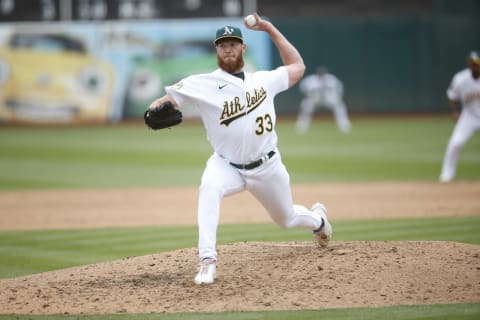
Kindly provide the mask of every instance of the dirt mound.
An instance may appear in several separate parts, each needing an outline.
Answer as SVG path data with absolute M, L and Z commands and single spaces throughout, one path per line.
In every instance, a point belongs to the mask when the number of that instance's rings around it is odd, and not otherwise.
M 180 312 L 203 312 L 249 310 L 282 310 L 423 304 L 480 302 L 480 246 L 448 242 L 422 241 L 396 242 L 334 242 L 325 250 L 315 248 L 311 242 L 241 243 L 219 246 L 218 279 L 212 286 L 198 286 L 193 283 L 197 262 L 196 249 L 186 249 L 146 256 L 128 258 L 111 262 L 72 268 L 11 279 L 0 279 L 0 313 L 65 314 Z

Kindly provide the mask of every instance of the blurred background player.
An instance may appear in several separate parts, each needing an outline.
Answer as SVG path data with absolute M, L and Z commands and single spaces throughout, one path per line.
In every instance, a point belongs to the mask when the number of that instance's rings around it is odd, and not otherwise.
M 480 58 L 477 52 L 471 52 L 467 60 L 468 67 L 455 74 L 447 91 L 450 107 L 452 108 L 453 114 L 457 122 L 448 143 L 443 161 L 441 174 L 439 178 L 440 182 L 449 182 L 453 180 L 455 176 L 458 157 L 461 150 L 465 144 L 480 127 Z
M 299 84 L 299 88 L 304 97 L 301 102 L 300 108 L 296 123 L 296 127 L 297 133 L 303 134 L 307 132 L 309 128 L 316 108 L 324 107 L 332 111 L 337 125 L 342 132 L 347 133 L 351 131 L 351 124 L 348 115 L 346 106 L 343 99 L 343 83 L 335 76 L 328 72 L 327 68 L 322 66 L 317 68 L 315 73 L 304 78 Z

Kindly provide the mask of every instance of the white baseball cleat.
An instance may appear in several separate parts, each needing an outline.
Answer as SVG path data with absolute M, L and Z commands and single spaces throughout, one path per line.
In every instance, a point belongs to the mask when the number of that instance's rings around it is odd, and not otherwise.
M 209 258 L 205 258 L 200 262 L 199 271 L 197 275 L 195 276 L 194 281 L 197 285 L 204 284 L 209 284 L 213 283 L 216 277 L 216 261 L 213 259 Z
M 317 244 L 321 247 L 327 247 L 329 242 L 331 239 L 333 231 L 332 227 L 327 218 L 327 209 L 323 204 L 319 203 L 315 203 L 311 209 L 316 217 L 320 217 L 322 224 L 318 229 L 313 231 L 314 235 L 314 239 Z

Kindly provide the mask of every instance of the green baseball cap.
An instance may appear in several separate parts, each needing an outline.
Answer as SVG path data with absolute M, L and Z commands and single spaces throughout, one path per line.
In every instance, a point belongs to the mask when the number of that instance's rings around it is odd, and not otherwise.
M 225 26 L 221 28 L 220 28 L 216 31 L 216 35 L 214 43 L 217 44 L 219 40 L 230 38 L 236 39 L 243 43 L 243 40 L 241 31 L 239 28 L 232 26 Z

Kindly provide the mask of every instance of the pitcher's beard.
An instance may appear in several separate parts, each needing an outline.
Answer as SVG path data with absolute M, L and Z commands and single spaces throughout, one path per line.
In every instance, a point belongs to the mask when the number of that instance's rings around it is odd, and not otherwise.
M 227 62 L 223 60 L 218 56 L 217 57 L 217 62 L 219 67 L 225 71 L 232 74 L 243 70 L 244 64 L 243 56 L 239 54 L 238 58 L 233 61 L 229 61 Z

